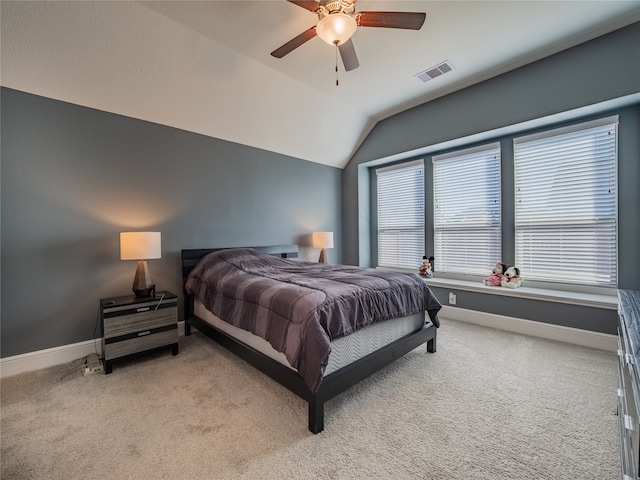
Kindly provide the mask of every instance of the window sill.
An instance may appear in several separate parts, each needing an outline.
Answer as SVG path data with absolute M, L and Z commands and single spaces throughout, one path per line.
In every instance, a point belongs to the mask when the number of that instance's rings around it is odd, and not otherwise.
M 455 289 L 488 294 L 507 296 L 567 304 L 600 308 L 604 309 L 617 310 L 618 306 L 618 300 L 617 295 L 611 295 L 571 292 L 522 286 L 516 289 L 492 286 L 487 286 L 479 282 L 475 282 L 464 280 L 437 278 L 425 278 L 424 281 L 430 286 L 444 288 Z

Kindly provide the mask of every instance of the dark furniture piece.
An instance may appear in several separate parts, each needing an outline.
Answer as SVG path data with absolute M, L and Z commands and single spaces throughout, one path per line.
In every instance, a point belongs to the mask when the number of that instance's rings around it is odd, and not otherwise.
M 166 348 L 171 348 L 173 355 L 177 355 L 179 347 L 178 340 L 178 317 L 177 296 L 167 291 L 160 291 L 154 297 L 142 298 L 137 298 L 133 295 L 101 299 L 100 304 L 102 351 L 105 364 L 105 374 L 112 373 L 112 363 L 141 354 Z
M 619 372 L 618 405 L 622 474 L 623 480 L 638 480 L 640 464 L 640 365 L 640 291 L 619 290 L 618 357 Z
M 312 392 L 298 373 L 264 354 L 248 346 L 214 327 L 194 314 L 194 298 L 185 292 L 185 335 L 190 335 L 190 326 L 193 326 L 279 383 L 303 399 L 308 402 L 308 427 L 311 432 L 318 433 L 324 429 L 324 403 L 381 369 L 420 345 L 426 343 L 428 352 L 434 353 L 436 349 L 436 327 L 429 321 L 423 328 L 396 341 L 324 377 L 317 391 Z M 222 249 L 190 249 L 181 251 L 183 284 L 189 273 L 206 254 Z M 284 258 L 297 258 L 299 247 L 295 246 L 251 247 L 261 252 L 280 256 Z

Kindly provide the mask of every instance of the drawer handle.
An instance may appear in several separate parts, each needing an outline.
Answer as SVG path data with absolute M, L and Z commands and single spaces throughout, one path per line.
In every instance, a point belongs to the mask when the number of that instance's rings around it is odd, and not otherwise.
M 142 307 L 135 310 L 138 312 L 142 312 L 149 311 L 150 309 L 150 307 Z
M 144 336 L 151 334 L 151 331 L 145 331 L 143 332 L 139 332 L 138 335 L 139 337 Z

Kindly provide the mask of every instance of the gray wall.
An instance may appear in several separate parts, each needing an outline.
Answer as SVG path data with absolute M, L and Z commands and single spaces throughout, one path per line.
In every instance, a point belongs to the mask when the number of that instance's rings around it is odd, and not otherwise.
M 385 159 L 396 161 L 402 159 L 425 158 L 428 167 L 431 154 L 442 153 L 447 148 L 473 145 L 482 136 L 482 141 L 501 140 L 507 163 L 503 165 L 503 176 L 507 179 L 512 173 L 510 138 L 504 133 L 492 135 L 505 127 L 577 110 L 580 116 L 574 118 L 562 117 L 562 122 L 585 120 L 593 116 L 590 106 L 640 93 L 640 22 L 518 69 L 398 114 L 380 122 L 371 132 L 342 173 L 342 205 L 343 261 L 348 264 L 375 265 L 375 238 L 366 226 L 375 210 L 371 205 L 369 167 L 377 166 Z M 602 108 L 598 116 L 620 114 L 619 169 L 619 284 L 621 288 L 640 289 L 640 134 L 640 105 L 634 105 L 607 110 Z M 596 322 L 579 309 L 559 309 L 558 305 L 545 302 L 526 302 L 515 299 L 491 296 L 491 302 L 482 295 L 459 292 L 457 307 L 467 308 L 615 334 L 615 311 L 597 312 L 603 322 Z M 513 230 L 513 223 L 508 214 L 513 197 L 507 180 L 503 197 L 504 231 Z M 427 205 L 427 252 L 432 254 L 432 209 Z M 506 234 L 503 239 L 503 250 L 507 258 L 513 250 L 513 239 Z M 427 183 L 427 199 L 431 198 L 430 169 L 426 167 Z M 433 289 L 441 301 L 446 303 L 446 289 Z M 404 152 L 421 151 L 419 155 Z
M 130 230 L 156 230 L 162 232 L 162 259 L 148 261 L 152 278 L 157 287 L 181 294 L 180 248 L 290 244 L 308 245 L 310 231 L 321 230 L 335 231 L 337 248 L 327 251 L 330 262 L 340 262 L 340 170 L 217 139 L 3 88 L 1 94 L 2 177 L 1 182 L 1 353 L 2 357 L 93 339 L 100 298 L 130 294 L 136 263 L 119 260 L 119 232 Z M 305 252 L 310 257 L 318 253 L 310 249 Z

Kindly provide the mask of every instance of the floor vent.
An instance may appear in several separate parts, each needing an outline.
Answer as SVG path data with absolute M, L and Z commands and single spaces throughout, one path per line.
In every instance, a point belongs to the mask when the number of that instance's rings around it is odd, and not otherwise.
M 447 60 L 440 64 L 414 75 L 416 77 L 424 83 L 450 71 L 454 68 L 452 64 Z

